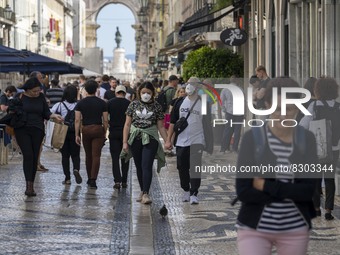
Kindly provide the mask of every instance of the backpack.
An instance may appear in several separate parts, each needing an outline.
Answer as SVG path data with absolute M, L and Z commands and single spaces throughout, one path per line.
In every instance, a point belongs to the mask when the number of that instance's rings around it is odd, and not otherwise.
M 175 89 L 176 88 L 170 87 L 168 87 L 168 88 L 161 91 L 158 95 L 157 99 L 156 99 L 159 104 L 161 105 L 162 109 L 163 112 L 167 112 L 166 111 L 170 102 L 167 102 L 166 95 L 167 91 Z
M 72 110 L 69 109 L 63 101 L 62 103 L 66 109 L 67 111 L 67 113 L 64 119 L 64 123 L 69 127 L 68 131 L 71 132 L 75 132 L 75 111 L 74 109 Z
M 314 133 L 317 145 L 317 153 L 320 163 L 328 163 L 332 162 L 333 158 L 333 153 L 332 146 L 337 146 L 340 138 L 340 110 L 339 108 L 340 104 L 336 102 L 333 107 L 330 107 L 327 102 L 323 100 L 321 105 L 319 105 L 315 102 L 313 109 L 313 119 L 310 123 L 309 130 Z

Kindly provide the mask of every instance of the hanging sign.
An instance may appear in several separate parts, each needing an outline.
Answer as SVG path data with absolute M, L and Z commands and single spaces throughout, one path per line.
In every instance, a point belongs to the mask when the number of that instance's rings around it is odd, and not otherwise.
M 246 31 L 242 29 L 234 28 L 229 28 L 224 30 L 223 30 L 220 35 L 220 40 L 225 44 L 231 46 L 239 46 L 243 44 L 247 41 L 248 37 Z
M 161 69 L 162 70 L 168 70 L 169 61 L 157 61 L 157 67 Z

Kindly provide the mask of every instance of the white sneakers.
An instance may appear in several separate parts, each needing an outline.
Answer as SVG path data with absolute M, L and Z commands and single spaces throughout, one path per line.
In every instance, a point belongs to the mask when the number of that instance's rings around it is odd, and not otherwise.
M 191 196 L 190 197 L 190 204 L 194 205 L 195 204 L 199 204 L 199 200 L 198 200 L 197 196 L 193 195 Z
M 190 200 L 190 191 L 184 191 L 182 198 L 182 201 L 185 202 L 189 202 Z
M 141 192 L 136 200 L 136 202 L 141 202 L 143 204 L 151 204 L 152 202 L 152 201 L 149 195 L 145 193 L 143 195 L 143 192 Z
M 194 195 L 190 196 L 190 191 L 184 191 L 182 198 L 182 201 L 185 202 L 191 202 L 189 203 L 193 205 L 195 204 L 199 204 L 199 200 L 198 200 L 197 196 Z

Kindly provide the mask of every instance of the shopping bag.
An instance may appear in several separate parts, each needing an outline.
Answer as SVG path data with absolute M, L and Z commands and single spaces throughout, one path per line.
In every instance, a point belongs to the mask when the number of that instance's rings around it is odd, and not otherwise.
M 170 125 L 170 114 L 165 114 L 164 117 L 164 125 L 165 129 L 168 129 Z
M 49 148 L 52 148 L 52 141 L 53 131 L 55 123 L 56 122 L 54 122 L 50 120 L 48 122 L 47 120 L 46 129 L 46 133 L 44 145 Z
M 51 143 L 53 148 L 57 149 L 61 149 L 63 147 L 63 143 L 64 144 L 68 129 L 68 126 L 64 124 L 55 123 L 54 126 L 52 138 L 52 142 Z
M 321 120 L 314 120 L 310 121 L 309 128 L 309 129 L 315 136 L 317 147 L 317 154 L 320 163 L 327 163 L 332 162 L 333 158 L 332 145 L 332 132 L 331 123 L 329 120 L 323 119 L 319 119 Z

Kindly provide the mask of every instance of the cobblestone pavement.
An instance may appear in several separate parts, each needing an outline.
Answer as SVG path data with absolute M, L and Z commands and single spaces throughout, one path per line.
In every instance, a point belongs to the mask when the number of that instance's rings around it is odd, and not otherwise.
M 42 162 L 50 171 L 37 173 L 35 188 L 38 196 L 30 199 L 23 195 L 25 187 L 20 155 L 16 155 L 10 160 L 8 165 L 0 166 L 0 254 L 146 254 L 237 254 L 235 221 L 240 204 L 230 207 L 230 201 L 235 197 L 234 181 L 231 175 L 224 173 L 202 175 L 202 183 L 199 195 L 200 205 L 194 205 L 181 202 L 182 191 L 179 186 L 178 175 L 175 165 L 175 158 L 167 158 L 168 166 L 159 174 L 155 173 L 152 185 L 152 206 L 146 206 L 134 201 L 139 192 L 133 163 L 128 188 L 119 192 L 112 189 L 113 181 L 111 170 L 111 163 L 108 144 L 103 149 L 101 168 L 97 184 L 98 190 L 87 189 L 83 153 L 82 149 L 82 163 L 81 172 L 84 182 L 78 186 L 72 178 L 72 185 L 66 186 L 61 184 L 63 177 L 60 154 L 45 148 L 43 153 Z M 340 223 L 340 203 L 338 195 L 336 199 L 335 221 L 327 222 L 322 217 L 313 221 L 314 227 L 311 233 L 311 239 L 308 255 L 331 255 L 340 254 Z M 213 160 L 205 156 L 207 160 L 216 163 L 235 165 L 236 154 L 220 154 L 216 153 Z M 159 210 L 164 204 L 168 207 L 169 215 L 163 220 L 159 214 Z

